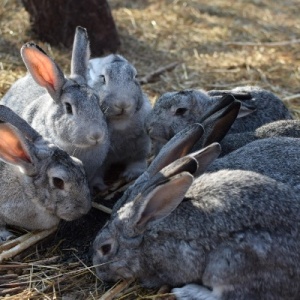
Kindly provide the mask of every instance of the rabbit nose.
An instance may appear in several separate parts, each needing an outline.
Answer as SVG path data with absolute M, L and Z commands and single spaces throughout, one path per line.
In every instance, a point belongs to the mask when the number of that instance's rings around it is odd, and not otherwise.
M 104 134 L 101 132 L 97 132 L 99 131 L 91 133 L 88 137 L 89 140 L 95 143 L 99 143 L 103 138 Z
M 117 103 L 114 105 L 117 109 L 121 110 L 125 110 L 129 109 L 132 105 L 128 103 L 124 102 L 119 102 L 121 103 Z

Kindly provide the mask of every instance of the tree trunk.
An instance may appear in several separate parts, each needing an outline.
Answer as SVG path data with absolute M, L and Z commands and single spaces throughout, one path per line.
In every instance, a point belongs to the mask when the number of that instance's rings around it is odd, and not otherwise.
M 62 45 L 66 47 L 72 47 L 76 26 L 81 26 L 87 29 L 90 41 L 91 50 L 92 56 L 101 56 L 106 52 L 115 53 L 120 45 L 120 40 L 116 28 L 107 0 L 22 0 L 25 9 L 29 12 L 32 29 L 37 38 L 52 45 Z

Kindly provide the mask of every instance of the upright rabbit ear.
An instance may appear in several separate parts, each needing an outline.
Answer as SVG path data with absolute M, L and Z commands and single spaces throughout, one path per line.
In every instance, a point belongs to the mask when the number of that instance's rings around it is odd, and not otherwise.
M 86 83 L 86 79 L 88 67 L 88 63 L 90 56 L 90 49 L 88 36 L 87 31 L 85 28 L 78 26 L 77 25 L 76 29 L 73 46 L 71 64 L 71 77 L 76 79 L 77 80 L 80 78 L 84 80 Z
M 59 101 L 62 88 L 66 81 L 63 73 L 56 63 L 39 47 L 33 43 L 26 43 L 21 49 L 21 55 L 26 66 L 29 72 L 35 81 L 41 86 L 47 89 L 48 92 L 55 101 Z
M 0 159 L 7 163 L 18 166 L 28 175 L 32 175 L 34 171 L 34 166 L 32 163 L 32 159 L 30 153 L 30 145 L 23 136 L 21 132 L 16 128 L 10 124 L 4 123 L 0 123 Z
M 255 104 L 251 103 L 241 102 L 241 106 L 239 112 L 237 116 L 237 118 L 241 118 L 246 116 L 256 111 L 257 109 Z
M 203 125 L 205 129 L 205 134 L 199 142 L 202 146 L 206 146 L 214 142 L 220 142 L 224 137 L 227 133 L 236 119 L 240 109 L 241 104 L 239 101 L 235 101 L 229 105 L 226 109 L 219 113 L 214 114 L 203 122 Z
M 199 124 L 195 123 L 187 127 L 178 133 L 163 146 L 159 153 L 154 159 L 150 165 L 147 170 L 150 176 L 153 176 L 166 166 L 178 159 L 188 154 L 194 145 L 200 138 L 203 135 L 204 131 L 203 127 Z
M 146 228 L 148 224 L 158 221 L 169 215 L 182 201 L 187 191 L 193 182 L 193 176 L 188 173 L 184 172 L 168 179 L 165 179 L 164 183 L 156 187 L 149 192 L 144 196 L 138 196 L 132 204 L 132 208 L 134 209 L 134 214 L 132 215 L 130 223 L 132 224 L 133 230 L 139 232 L 143 232 Z
M 199 123 L 203 124 L 202 123 L 213 115 L 217 112 L 223 109 L 235 101 L 235 98 L 230 94 L 225 94 L 222 98 L 213 105 L 210 110 L 209 110 L 200 118 Z

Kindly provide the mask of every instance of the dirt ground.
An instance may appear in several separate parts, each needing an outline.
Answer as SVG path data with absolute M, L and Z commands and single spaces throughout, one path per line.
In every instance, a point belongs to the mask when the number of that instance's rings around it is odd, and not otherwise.
M 109 2 L 122 44 L 118 52 L 134 64 L 141 78 L 163 66 L 177 62 L 177 67 L 158 76 L 154 82 L 142 86 L 153 102 L 164 92 L 189 88 L 202 89 L 229 89 L 237 86 L 250 85 L 258 85 L 273 92 L 280 97 L 298 119 L 300 115 L 300 0 L 273 1 L 269 0 L 188 0 L 109 0 Z M 109 216 L 93 208 L 88 216 L 74 222 L 62 223 L 58 231 L 49 238 L 26 251 L 5 265 L 21 263 L 19 268 L 12 269 L 0 267 L 0 276 L 11 275 L 13 279 L 0 283 L 0 295 L 6 295 L 5 299 L 98 299 L 110 287 L 97 279 L 91 266 L 91 244 L 96 234 Z M 70 68 L 71 49 L 55 47 L 36 40 L 31 31 L 28 15 L 18 0 L 0 0 L 0 97 L 3 96 L 13 82 L 25 74 L 26 70 L 20 56 L 20 48 L 26 42 L 34 40 L 68 72 Z M 116 298 L 121 299 L 154 299 L 157 291 L 142 290 L 135 282 Z M 1 294 L 8 287 L 12 288 L 13 283 L 18 289 Z M 47 258 L 50 260 L 42 265 L 33 263 Z

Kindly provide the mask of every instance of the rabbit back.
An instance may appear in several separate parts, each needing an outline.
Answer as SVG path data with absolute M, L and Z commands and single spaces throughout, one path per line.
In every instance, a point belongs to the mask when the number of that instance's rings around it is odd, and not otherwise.
M 251 170 L 265 175 L 295 187 L 299 186 L 300 180 L 300 166 L 299 153 L 300 141 L 298 138 L 284 137 L 272 137 L 270 138 L 256 140 L 214 161 L 212 165 L 208 167 L 207 171 L 212 172 L 222 169 L 232 169 Z

